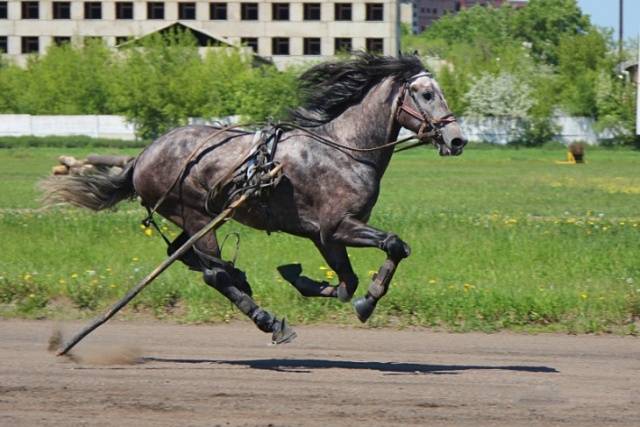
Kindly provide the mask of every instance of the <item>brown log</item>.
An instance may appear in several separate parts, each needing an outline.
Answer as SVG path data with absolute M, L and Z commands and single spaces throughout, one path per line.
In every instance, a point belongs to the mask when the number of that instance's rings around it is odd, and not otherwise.
M 76 157 L 63 155 L 64 156 L 59 156 L 58 159 L 59 163 L 68 167 L 68 168 L 72 168 L 84 164 L 84 162 L 75 158 Z
M 86 163 L 88 163 L 97 166 L 107 166 L 111 167 L 115 166 L 119 167 L 123 167 L 133 158 L 129 156 L 101 155 L 90 154 L 92 155 L 87 156 Z
M 85 175 L 92 172 L 95 168 L 96 167 L 90 164 L 79 164 L 77 165 L 69 168 L 69 174 L 72 175 Z
M 60 164 L 61 165 L 57 165 L 52 168 L 52 174 L 55 175 L 68 175 L 69 173 L 69 169 L 66 165 Z

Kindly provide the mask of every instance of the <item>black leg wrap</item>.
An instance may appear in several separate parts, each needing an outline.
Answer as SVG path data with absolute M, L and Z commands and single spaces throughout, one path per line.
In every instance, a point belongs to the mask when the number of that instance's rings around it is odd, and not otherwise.
M 369 287 L 366 295 L 355 300 L 353 303 L 354 308 L 358 317 L 361 322 L 366 322 L 373 312 L 379 299 L 381 299 L 386 293 L 392 278 L 397 268 L 398 263 L 391 258 L 387 258 L 372 281 Z
M 262 309 L 258 308 L 250 314 L 250 317 L 255 324 L 261 331 L 266 332 L 273 332 L 273 327 L 276 320 L 274 316 L 273 316 L 268 312 Z
M 280 320 L 266 311 L 259 308 L 250 316 L 258 328 L 264 332 L 272 332 L 272 344 L 276 345 L 288 343 L 292 341 L 297 337 L 297 333 L 288 326 L 285 319 Z
M 397 262 L 409 256 L 411 252 L 410 247 L 395 234 L 389 234 L 385 240 L 381 243 L 380 248 L 387 253 L 389 257 Z
M 252 297 L 252 290 L 250 285 L 247 280 L 244 272 L 234 267 L 230 267 L 230 272 L 231 278 L 233 285 L 246 294 Z

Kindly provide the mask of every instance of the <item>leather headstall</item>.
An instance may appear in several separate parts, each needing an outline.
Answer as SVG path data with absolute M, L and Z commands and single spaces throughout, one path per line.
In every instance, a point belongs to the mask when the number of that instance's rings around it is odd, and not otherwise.
M 419 140 L 426 142 L 430 140 L 434 143 L 441 143 L 441 134 L 440 129 L 447 125 L 456 121 L 455 116 L 451 113 L 444 116 L 438 119 L 434 119 L 430 114 L 423 110 L 412 92 L 410 88 L 411 83 L 417 78 L 426 76 L 430 77 L 429 73 L 421 73 L 412 77 L 404 82 L 398 101 L 395 117 L 397 122 L 402 126 L 416 133 Z

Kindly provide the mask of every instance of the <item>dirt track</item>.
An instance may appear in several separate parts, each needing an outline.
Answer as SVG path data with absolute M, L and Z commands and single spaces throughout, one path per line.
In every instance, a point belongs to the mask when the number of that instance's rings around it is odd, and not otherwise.
M 277 347 L 267 346 L 268 337 L 245 323 L 215 326 L 184 326 L 114 322 L 103 327 L 80 344 L 78 352 L 89 363 L 77 364 L 59 359 L 44 351 L 54 325 L 50 322 L 0 321 L 0 425 L 137 425 L 275 426 L 504 425 L 574 425 L 579 426 L 640 425 L 640 340 L 631 337 L 493 334 L 449 334 L 415 330 L 406 331 L 327 327 L 296 327 L 299 337 L 293 344 Z M 97 364 L 118 362 L 123 348 L 137 347 L 145 363 L 131 365 Z M 81 323 L 65 325 L 67 336 L 78 330 Z

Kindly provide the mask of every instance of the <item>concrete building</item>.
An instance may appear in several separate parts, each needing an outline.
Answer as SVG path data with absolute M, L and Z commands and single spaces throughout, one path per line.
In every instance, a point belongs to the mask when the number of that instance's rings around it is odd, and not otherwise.
M 309 60 L 324 60 L 341 51 L 364 50 L 392 55 L 398 53 L 399 39 L 398 29 L 399 5 L 398 0 L 354 0 L 339 2 L 272 1 L 250 2 L 236 0 L 214 1 L 14 1 L 0 1 L 0 51 L 19 62 L 24 62 L 26 55 L 45 52 L 50 45 L 71 42 L 81 42 L 86 38 L 101 38 L 108 46 L 115 46 L 133 38 L 141 37 L 160 30 L 178 22 L 194 30 L 231 44 L 248 46 L 261 56 L 270 59 L 278 66 Z
M 456 13 L 461 10 L 472 7 L 477 5 L 499 7 L 506 3 L 514 7 L 523 7 L 527 5 L 527 0 L 413 0 L 414 6 L 414 32 L 418 33 L 423 31 L 435 21 L 445 15 L 451 13 Z

